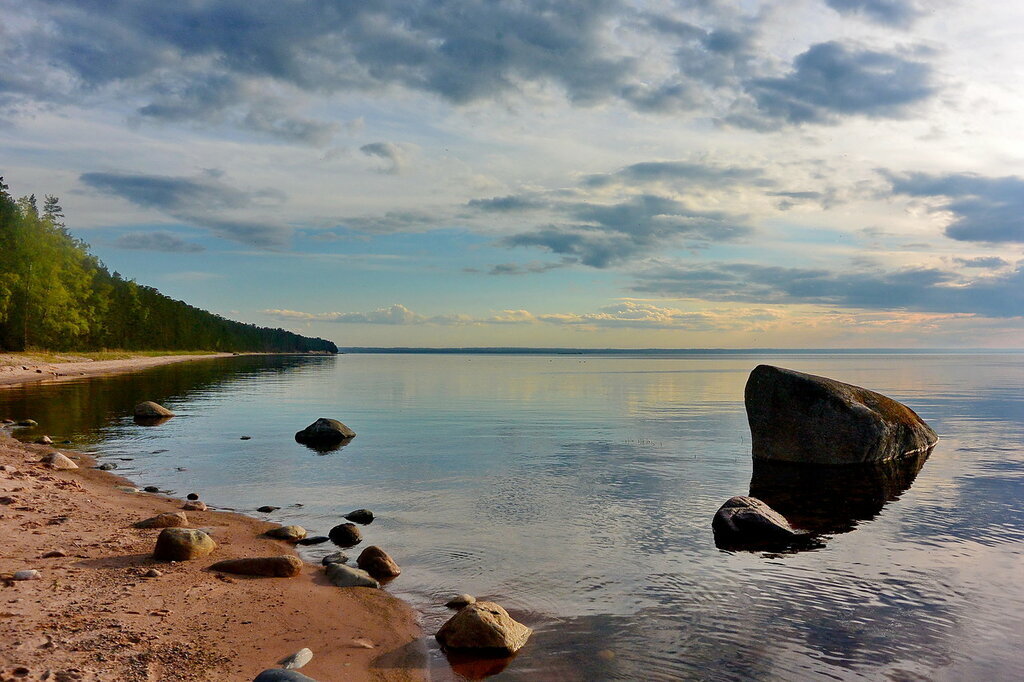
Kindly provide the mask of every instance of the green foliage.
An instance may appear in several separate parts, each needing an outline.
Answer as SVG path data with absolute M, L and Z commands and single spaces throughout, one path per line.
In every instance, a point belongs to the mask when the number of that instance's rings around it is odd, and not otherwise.
M 0 350 L 23 350 L 31 347 L 58 350 L 83 350 L 113 348 L 129 350 L 195 350 L 283 352 L 338 351 L 331 341 L 305 337 L 280 329 L 271 329 L 232 321 L 165 296 L 155 289 L 112 274 L 88 250 L 88 245 L 69 234 L 63 223 L 64 214 L 57 198 L 47 194 L 41 217 L 33 195 L 14 200 L 0 178 Z

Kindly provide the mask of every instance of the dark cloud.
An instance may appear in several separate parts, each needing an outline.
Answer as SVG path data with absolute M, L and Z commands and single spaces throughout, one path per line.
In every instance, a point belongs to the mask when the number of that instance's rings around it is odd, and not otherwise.
M 958 258 L 954 258 L 954 262 L 965 267 L 975 268 L 994 269 L 1003 267 L 1009 265 L 1009 262 L 1000 257 L 992 256 L 990 257 Z
M 544 207 L 546 203 L 534 198 L 523 196 L 510 195 L 508 196 L 491 198 L 489 199 L 478 199 L 470 200 L 467 204 L 468 207 L 484 211 L 495 212 L 517 212 Z
M 566 224 L 554 224 L 507 237 L 500 242 L 505 246 L 539 247 L 595 268 L 605 268 L 685 239 L 693 241 L 730 241 L 749 234 L 752 230 L 740 223 L 739 219 L 722 212 L 696 211 L 676 200 L 654 195 L 640 195 L 616 204 L 565 203 L 557 209 L 573 222 Z
M 734 124 L 751 127 L 771 127 L 780 122 L 792 124 L 817 123 L 834 123 L 839 116 L 859 115 L 877 118 L 903 116 L 911 105 L 924 101 L 935 93 L 931 68 L 927 63 L 881 52 L 849 48 L 837 42 L 818 43 L 795 58 L 792 71 L 782 78 L 753 78 L 745 87 L 756 103 L 757 112 L 749 115 L 736 115 L 729 119 Z
M 771 181 L 764 179 L 761 169 L 734 167 L 716 167 L 704 164 L 681 162 L 642 162 L 631 165 L 612 173 L 591 175 L 584 178 L 582 184 L 587 187 L 602 187 L 615 184 L 632 185 L 644 185 L 657 182 L 668 182 L 677 183 L 684 186 L 705 185 L 717 186 L 738 184 L 771 185 Z
M 274 190 L 244 192 L 221 182 L 216 173 L 197 178 L 95 172 L 82 174 L 79 180 L 94 190 L 123 198 L 140 207 L 158 210 L 184 222 L 208 229 L 219 237 L 263 248 L 277 248 L 286 244 L 291 232 L 287 226 L 263 221 L 253 221 L 233 218 L 223 215 L 224 211 L 248 208 L 268 201 L 281 201 L 284 195 Z
M 400 146 L 389 142 L 377 142 L 364 145 L 360 147 L 360 151 L 367 156 L 379 158 L 385 161 L 386 165 L 381 171 L 388 174 L 397 174 L 401 173 L 405 166 L 406 161 L 404 149 Z
M 202 245 L 186 241 L 172 233 L 160 231 L 152 232 L 131 232 L 123 234 L 115 240 L 114 245 L 121 249 L 156 251 L 170 253 L 197 253 L 206 250 Z
M 487 274 L 492 275 L 512 275 L 537 274 L 564 267 L 572 263 L 563 261 L 558 263 L 548 263 L 534 262 L 523 265 L 512 263 L 497 264 L 491 267 Z
M 1024 179 L 1014 176 L 995 178 L 966 173 L 933 175 L 922 173 L 897 174 L 884 173 L 891 183 L 893 193 L 917 197 L 931 197 L 944 199 L 937 209 L 951 213 L 954 219 L 945 228 L 945 235 L 955 240 L 998 243 L 1024 243 Z
M 848 15 L 861 15 L 870 20 L 881 24 L 904 28 L 909 27 L 922 13 L 915 0 L 825 0 L 826 4 L 841 14 Z
M 995 317 L 1014 317 L 1024 315 L 1024 267 L 1005 275 L 964 281 L 952 273 L 932 268 L 910 269 L 895 271 L 832 272 L 820 269 L 777 267 L 742 263 L 710 263 L 693 265 L 675 264 L 660 265 L 638 273 L 632 291 L 670 296 L 702 298 L 708 300 L 771 303 L 810 303 L 872 309 L 949 313 L 973 313 Z

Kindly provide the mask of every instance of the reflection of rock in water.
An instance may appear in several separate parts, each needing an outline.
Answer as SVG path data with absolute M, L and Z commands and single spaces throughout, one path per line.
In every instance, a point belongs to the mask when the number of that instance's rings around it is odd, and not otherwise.
M 872 464 L 835 466 L 807 465 L 759 460 L 755 459 L 750 487 L 750 496 L 759 498 L 783 515 L 795 527 L 817 533 L 832 533 L 852 530 L 859 521 L 870 520 L 879 513 L 886 503 L 896 499 L 910 487 L 931 452 L 928 451 L 892 461 Z

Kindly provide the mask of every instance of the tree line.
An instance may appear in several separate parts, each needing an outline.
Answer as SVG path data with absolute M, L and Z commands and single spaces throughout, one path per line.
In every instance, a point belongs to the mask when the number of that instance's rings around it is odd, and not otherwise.
M 292 332 L 233 321 L 166 296 L 155 289 L 108 271 L 101 261 L 89 252 L 88 244 L 70 234 L 64 222 L 64 215 L 57 196 L 45 195 L 41 209 L 34 194 L 14 199 L 0 176 L 0 350 L 48 349 L 53 350 L 196 350 L 277 352 L 338 351 L 334 342 L 302 336 Z

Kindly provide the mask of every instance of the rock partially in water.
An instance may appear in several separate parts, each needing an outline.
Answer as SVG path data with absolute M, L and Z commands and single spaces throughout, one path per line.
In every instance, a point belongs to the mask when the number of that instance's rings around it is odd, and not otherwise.
M 316 447 L 329 447 L 341 444 L 355 437 L 356 433 L 340 421 L 326 418 L 318 418 L 315 422 L 295 434 L 295 440 L 300 443 Z
M 785 518 L 759 499 L 745 496 L 735 496 L 724 503 L 714 516 L 712 523 L 716 544 L 720 547 L 761 547 L 784 546 L 800 539 L 805 535 L 793 529 Z
M 342 587 L 362 587 L 379 588 L 381 584 L 364 570 L 350 567 L 342 563 L 330 563 L 325 566 L 325 572 L 327 577 L 335 586 Z
M 210 570 L 227 572 L 244 575 L 275 577 L 292 577 L 300 574 L 304 563 L 295 556 L 284 555 L 280 556 L 231 559 L 220 561 L 210 566 Z
M 138 404 L 134 407 L 133 416 L 138 418 L 147 419 L 157 419 L 174 417 L 175 413 L 153 401 L 145 401 Z
M 307 532 L 303 527 L 296 525 L 289 525 L 272 529 L 265 532 L 265 535 L 272 538 L 294 542 L 306 537 Z
M 47 435 L 45 435 L 35 440 L 35 444 L 41 444 L 48 445 L 53 444 L 53 440 Z
M 352 523 L 345 523 L 333 527 L 329 532 L 330 540 L 335 544 L 342 547 L 351 547 L 359 544 L 362 540 L 362 535 L 358 528 Z
M 284 669 L 267 669 L 260 673 L 252 682 L 317 682 L 317 681 L 294 670 Z
M 167 561 L 183 561 L 197 559 L 207 556 L 215 550 L 218 544 L 206 533 L 199 530 L 179 528 L 164 528 L 157 539 L 153 555 L 155 559 Z
M 468 594 L 459 594 L 447 602 L 446 602 L 445 606 L 450 609 L 459 610 L 471 604 L 476 603 L 477 599 L 473 596 Z
M 466 649 L 483 650 L 497 654 L 512 654 L 519 650 L 527 641 L 532 632 L 531 628 L 515 620 L 499 605 L 493 602 L 478 601 L 461 609 L 443 625 L 436 635 L 438 642 L 446 649 L 459 650 Z
M 368 546 L 361 553 L 357 559 L 357 566 L 365 571 L 378 580 L 380 579 L 398 576 L 401 572 L 400 568 L 394 560 L 383 550 L 376 546 Z
M 256 512 L 266 513 L 270 513 L 279 509 L 281 507 L 267 505 L 257 508 Z
M 117 464 L 112 462 L 105 462 L 93 468 L 98 470 L 105 471 L 109 471 L 117 469 Z
M 357 509 L 345 515 L 344 518 L 353 522 L 365 525 L 372 523 L 374 519 L 374 515 L 370 510 L 364 509 Z
M 160 489 L 156 486 L 145 486 L 143 489 L 144 492 L 149 493 L 159 493 Z
M 78 465 L 69 458 L 61 453 L 57 452 L 53 452 L 43 457 L 40 461 L 48 465 L 50 469 L 63 470 L 79 469 Z
M 32 419 L 25 419 L 17 422 L 16 426 L 29 428 L 38 426 L 38 422 Z
M 316 545 L 331 541 L 330 538 L 326 536 L 314 536 L 312 537 L 308 537 L 297 540 L 295 544 L 306 546 Z
M 313 652 L 308 648 L 304 648 L 278 661 L 278 664 L 287 670 L 292 670 L 300 668 L 309 663 L 313 656 Z
M 138 522 L 134 524 L 136 528 L 160 528 L 187 527 L 189 524 L 188 518 L 184 512 L 167 512 Z
M 939 437 L 912 409 L 890 398 L 867 389 L 822 377 L 766 365 L 760 365 L 751 372 L 745 387 L 745 404 L 752 437 L 753 458 L 813 464 L 858 464 L 894 459 L 926 451 L 935 445 Z
M 348 561 L 348 556 L 341 552 L 334 552 L 322 557 L 321 563 L 326 566 L 332 563 L 344 563 Z

